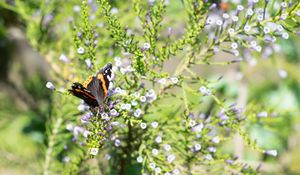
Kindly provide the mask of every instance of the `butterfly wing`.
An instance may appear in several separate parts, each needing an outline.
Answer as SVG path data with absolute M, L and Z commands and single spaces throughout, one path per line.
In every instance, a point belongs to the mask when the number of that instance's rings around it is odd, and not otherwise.
M 98 106 L 98 103 L 94 95 L 87 90 L 82 84 L 76 82 L 72 85 L 71 89 L 68 90 L 71 94 L 83 100 L 85 100 L 83 101 L 91 107 L 94 108 Z
M 108 63 L 95 75 L 91 81 L 87 86 L 87 88 L 95 97 L 98 102 L 99 105 L 103 105 L 103 102 L 106 97 L 107 97 L 111 74 L 112 64 L 110 63 Z

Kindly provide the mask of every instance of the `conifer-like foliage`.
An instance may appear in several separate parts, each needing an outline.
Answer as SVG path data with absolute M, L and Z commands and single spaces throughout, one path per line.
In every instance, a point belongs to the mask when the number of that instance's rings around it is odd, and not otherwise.
M 22 1 L 18 1 L 13 5 L 0 3 L 7 8 L 12 8 L 23 17 L 26 25 L 27 35 L 32 45 L 45 57 L 52 69 L 53 79 L 46 86 L 53 91 L 53 104 L 48 125 L 48 138 L 45 150 L 44 174 L 175 174 L 228 174 L 232 173 L 255 174 L 259 173 L 259 168 L 249 165 L 234 153 L 232 148 L 228 148 L 228 144 L 236 144 L 236 138 L 240 138 L 244 144 L 242 145 L 266 156 L 277 156 L 277 150 L 260 148 L 247 132 L 250 125 L 257 122 L 268 124 L 275 120 L 269 116 L 276 112 L 280 116 L 280 112 L 258 103 L 243 100 L 243 80 L 233 79 L 240 82 L 238 93 L 233 95 L 226 93 L 230 84 L 223 73 L 214 73 L 212 77 L 208 70 L 217 67 L 236 70 L 233 75 L 241 79 L 244 67 L 255 64 L 259 59 L 271 58 L 277 51 L 278 41 L 287 39 L 292 35 L 297 35 L 299 30 L 300 6 L 298 1 L 252 0 L 229 4 L 229 9 L 225 9 L 217 2 L 201 0 L 183 0 L 179 1 L 151 0 L 110 1 L 106 0 L 74 0 L 66 2 L 58 0 L 36 3 L 41 9 L 33 18 L 29 17 L 35 9 L 29 9 Z M 67 90 L 75 82 L 83 82 L 90 75 L 95 75 L 108 61 L 113 64 L 113 74 L 104 110 L 100 112 L 92 110 L 79 99 L 70 95 Z M 281 76 L 287 75 L 285 70 L 280 70 Z

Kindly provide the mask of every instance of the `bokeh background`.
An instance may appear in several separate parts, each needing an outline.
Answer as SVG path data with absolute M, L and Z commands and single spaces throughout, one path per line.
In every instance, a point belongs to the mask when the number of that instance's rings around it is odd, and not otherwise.
M 25 1 L 0 1 L 0 174 L 38 174 L 42 171 L 45 155 L 47 135 L 46 133 L 47 121 L 52 109 L 52 92 L 45 87 L 46 82 L 59 75 L 52 73 L 54 69 L 59 69 L 53 60 L 58 60 L 61 54 L 73 49 L 66 47 L 73 47 L 72 40 L 73 31 L 68 21 L 75 21 L 80 15 L 80 1 L 69 1 L 63 4 L 56 0 L 51 3 L 29 0 Z M 267 111 L 272 120 L 267 122 L 251 122 L 247 124 L 248 131 L 252 139 L 257 139 L 258 145 L 265 149 L 277 149 L 279 154 L 274 158 L 261 155 L 247 148 L 238 137 L 224 146 L 224 149 L 233 147 L 237 155 L 250 165 L 257 166 L 264 160 L 261 167 L 266 174 L 300 174 L 300 67 L 300 37 L 291 34 L 288 40 L 278 40 L 276 44 L 277 52 L 268 57 L 261 55 L 249 62 L 243 63 L 239 66 L 235 65 L 223 66 L 204 65 L 197 72 L 206 77 L 214 77 L 223 76 L 224 80 L 218 88 L 222 89 L 223 95 L 230 99 L 237 99 L 241 103 L 246 103 L 250 106 L 261 108 L 261 112 Z M 182 2 L 178 0 L 171 0 L 165 17 L 168 25 L 173 26 L 173 37 L 180 36 L 184 31 L 184 24 L 180 20 L 183 16 Z M 128 4 L 124 1 L 111 1 L 119 19 L 133 29 L 133 32 L 140 33 L 140 27 L 136 23 L 134 13 L 128 13 Z M 113 59 L 109 49 L 112 42 L 103 36 L 102 40 L 107 41 L 102 43 L 103 54 Z M 222 53 L 215 56 L 216 59 L 233 57 L 231 55 Z M 228 3 L 228 8 L 232 7 Z

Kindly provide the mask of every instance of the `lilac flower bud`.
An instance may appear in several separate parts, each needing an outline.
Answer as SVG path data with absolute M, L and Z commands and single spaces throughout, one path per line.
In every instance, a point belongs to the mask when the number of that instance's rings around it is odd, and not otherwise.
M 215 137 L 210 140 L 214 143 L 218 144 L 220 142 L 220 138 L 217 136 Z
M 277 154 L 277 150 L 265 150 L 264 153 L 268 155 L 270 155 L 276 157 L 278 153 Z
M 209 147 L 206 149 L 210 152 L 216 152 L 216 148 L 214 147 Z
M 62 54 L 61 56 L 60 54 L 59 60 L 65 62 L 65 63 L 69 63 L 70 61 L 67 57 L 66 55 Z
M 55 87 L 52 82 L 47 82 L 46 85 L 47 88 L 51 90 L 55 90 Z
M 174 156 L 176 155 L 172 154 L 167 156 L 167 161 L 170 163 L 174 161 L 176 157 Z
M 268 117 L 268 113 L 265 111 L 263 111 L 259 113 L 258 112 L 257 117 L 261 118 L 263 117 L 265 117 L 263 118 Z

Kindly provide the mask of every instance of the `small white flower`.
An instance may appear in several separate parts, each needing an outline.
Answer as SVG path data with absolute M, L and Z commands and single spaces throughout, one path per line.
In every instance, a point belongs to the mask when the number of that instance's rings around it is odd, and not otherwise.
M 247 11 L 247 15 L 250 16 L 251 16 L 255 13 L 254 12 L 252 9 L 248 9 Z
M 228 32 L 230 35 L 234 34 L 235 30 L 233 28 L 229 28 L 228 31 Z
M 281 69 L 278 70 L 278 75 L 282 78 L 284 79 L 285 78 L 289 75 L 288 74 L 285 70 Z
M 239 16 L 233 16 L 232 19 L 232 21 L 237 22 L 239 18 L 237 17 Z
M 134 92 L 134 94 L 133 94 L 135 98 L 139 98 L 140 97 L 140 93 L 138 92 Z
M 152 154 L 156 156 L 159 152 L 157 149 L 152 149 Z
M 149 164 L 150 168 L 153 169 L 156 167 L 156 164 L 153 162 Z
M 222 20 L 217 20 L 216 23 L 219 27 L 220 26 L 223 24 Z
M 144 49 L 149 49 L 151 47 L 150 44 L 151 43 L 144 43 Z
M 279 32 L 282 32 L 284 29 L 282 25 L 278 24 L 276 28 Z
M 192 131 L 195 132 L 201 132 L 204 126 L 203 123 L 201 123 L 192 128 Z
M 134 116 L 136 117 L 140 117 L 142 113 L 142 110 L 141 109 L 137 109 L 136 111 L 135 109 Z
M 120 92 L 121 95 L 126 95 L 126 90 L 121 89 Z
M 90 154 L 94 155 L 95 157 L 98 153 L 99 149 L 97 148 L 91 148 L 90 150 Z
M 162 138 L 159 136 L 158 135 L 155 139 L 156 144 L 157 143 L 161 143 L 162 142 Z
M 233 49 L 237 49 L 238 48 L 238 44 L 234 42 L 234 43 L 231 44 L 231 48 Z
M 265 111 L 261 111 L 263 112 L 258 113 L 257 116 L 258 117 L 268 117 L 268 113 Z
M 280 18 L 283 20 L 285 20 L 287 18 L 288 14 L 287 13 L 283 13 Z
M 180 173 L 181 172 L 177 169 L 175 169 L 171 172 L 175 175 L 179 175 Z
M 85 60 L 85 62 L 88 68 L 91 68 L 92 66 L 91 58 L 90 60 L 89 58 Z
M 112 109 L 110 112 L 110 115 L 115 116 L 118 114 L 117 110 L 116 109 Z
M 135 106 L 139 103 L 135 100 L 132 100 L 131 103 L 132 106 Z
M 225 19 L 228 19 L 229 18 L 229 14 L 225 13 L 221 16 Z
M 208 155 L 205 155 L 205 159 L 208 160 L 212 160 L 213 159 L 211 155 L 210 154 L 206 154 Z
M 118 139 L 116 139 L 114 143 L 115 146 L 118 147 L 121 145 L 121 141 Z
M 250 41 L 250 45 L 253 47 L 254 47 L 258 44 L 257 43 L 255 40 L 251 40 L 253 41 Z
M 161 168 L 157 167 L 155 169 L 155 173 L 159 173 L 157 174 L 161 173 Z
M 118 9 L 116 7 L 112 7 L 114 8 L 111 8 L 111 13 L 113 14 L 117 14 L 118 13 Z
M 253 0 L 253 3 L 255 3 L 259 2 L 259 0 Z
M 170 151 L 171 150 L 171 146 L 169 144 L 165 144 L 164 146 L 163 144 L 163 149 L 166 151 Z
M 121 104 L 121 108 L 122 110 L 126 110 L 126 106 L 123 102 L 123 104 Z
M 79 5 L 75 5 L 73 8 L 73 11 L 76 12 L 80 12 L 80 8 L 81 9 Z
M 146 129 L 147 128 L 147 124 L 143 122 L 140 124 L 140 125 L 142 129 Z
M 258 15 L 257 17 L 258 21 L 262 21 L 263 19 L 263 15 Z
M 52 82 L 47 82 L 46 85 L 47 88 L 51 90 L 55 90 L 55 87 Z
M 241 5 L 238 5 L 237 8 L 238 11 L 241 11 L 245 8 Z
M 158 79 L 158 83 L 164 85 L 166 84 L 166 80 L 167 79 L 163 78 L 159 80 Z
M 257 60 L 252 58 L 252 59 L 249 60 L 249 65 L 252 66 L 256 66 L 257 62 Z
M 196 151 L 197 151 L 201 150 L 201 146 L 202 148 L 201 144 L 198 143 L 194 146 L 195 150 Z
M 199 89 L 200 92 L 204 94 L 207 92 L 207 88 L 205 86 L 201 86 Z
M 65 163 L 70 161 L 70 157 L 66 156 L 65 156 L 62 161 L 65 162 Z
M 277 150 L 266 150 L 264 153 L 268 155 L 270 155 L 276 157 L 278 153 L 277 154 Z
M 261 52 L 262 48 L 262 47 L 258 45 L 254 47 L 256 48 L 255 49 L 257 52 Z
M 83 54 L 85 53 L 85 49 L 83 47 L 79 47 L 77 50 L 77 53 L 82 55 Z
M 216 148 L 214 147 L 209 147 L 206 149 L 210 152 L 216 152 Z
M 126 110 L 130 110 L 131 108 L 131 104 L 127 103 L 125 105 Z
M 158 124 L 158 122 L 154 121 L 156 122 L 152 122 L 151 125 L 153 128 L 157 128 Z
M 296 13 L 297 16 L 300 16 L 300 10 L 297 10 Z
M 189 123 L 190 126 L 192 127 L 196 125 L 196 124 L 195 120 L 190 120 Z
M 211 139 L 213 140 L 210 140 L 214 143 L 218 144 L 220 142 L 220 138 L 217 136 Z
M 88 136 L 91 132 L 86 130 L 85 130 L 83 133 L 83 135 L 86 139 Z
M 286 8 L 287 7 L 287 3 L 286 2 L 282 2 L 281 5 L 282 8 Z
M 245 32 L 249 32 L 251 29 L 252 28 L 248 25 L 245 25 L 244 28 Z
M 233 49 L 232 51 L 233 55 L 238 56 L 239 56 L 239 52 L 240 51 L 236 50 Z
M 137 161 L 138 163 L 142 163 L 143 161 L 143 159 L 140 155 L 138 158 L 137 156 Z
M 170 79 L 173 84 L 177 84 L 178 82 L 178 78 L 176 77 L 171 77 Z
M 66 126 L 66 128 L 68 131 L 72 131 L 73 129 L 73 125 L 70 123 L 69 122 Z
M 146 97 L 145 96 L 141 96 L 140 99 L 141 102 L 146 102 Z
M 170 163 L 174 161 L 176 157 L 174 156 L 176 155 L 172 154 L 167 156 L 167 161 Z
M 111 155 L 109 154 L 105 154 L 104 158 L 107 160 L 110 160 L 111 159 Z
M 115 122 L 111 122 L 111 125 L 116 126 L 118 126 L 120 123 L 117 121 L 113 121 Z
M 206 22 L 208 24 L 213 24 L 213 22 L 214 22 L 212 18 L 208 18 Z
M 115 64 L 117 67 L 120 67 L 122 64 L 123 63 L 119 60 L 117 60 Z
M 62 54 L 61 56 L 60 54 L 59 60 L 60 60 L 66 63 L 69 63 L 70 61 L 67 57 L 66 55 Z
M 282 38 L 287 39 L 289 38 L 289 34 L 287 32 L 283 32 L 285 33 L 282 33 Z
M 264 33 L 266 34 L 270 33 L 270 28 L 268 27 L 264 27 Z

